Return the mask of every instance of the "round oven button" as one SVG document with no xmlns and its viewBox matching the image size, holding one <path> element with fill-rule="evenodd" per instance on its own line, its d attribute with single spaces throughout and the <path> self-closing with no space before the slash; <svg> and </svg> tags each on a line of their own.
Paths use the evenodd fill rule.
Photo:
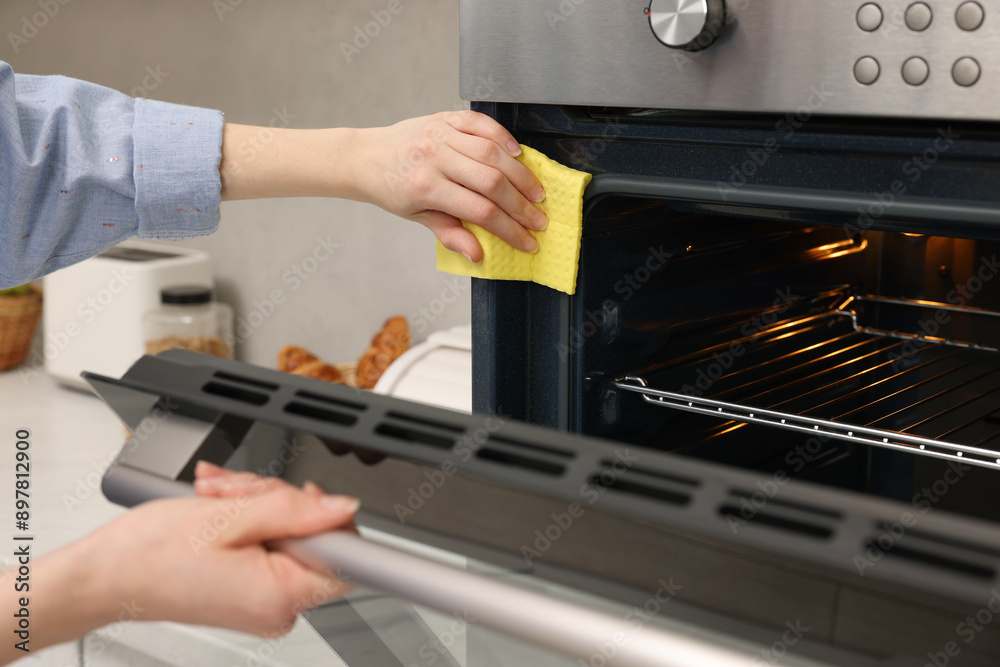
<svg viewBox="0 0 1000 667">
<path fill-rule="evenodd" d="M 967 87 L 976 84 L 981 74 L 981 69 L 979 64 L 975 59 L 968 57 L 964 57 L 955 62 L 953 69 L 953 77 L 955 82 L 959 85 Z"/>
<path fill-rule="evenodd" d="M 905 16 L 905 22 L 910 29 L 918 32 L 926 30 L 930 25 L 933 18 L 933 14 L 931 8 L 926 4 L 922 2 L 917 2 L 910 5 L 906 11 Z"/>
<path fill-rule="evenodd" d="M 956 12 L 956 22 L 961 29 L 968 31 L 973 31 L 978 29 L 983 23 L 985 16 L 984 10 L 979 3 L 970 1 L 960 5 Z"/>
<path fill-rule="evenodd" d="M 720 36 L 725 26 L 727 15 L 725 0 L 650 0 L 647 12 L 651 29 L 659 41 L 670 48 L 699 51 L 708 47 Z"/>
<path fill-rule="evenodd" d="M 877 30 L 881 25 L 883 18 L 883 14 L 881 8 L 876 4 L 872 3 L 868 3 L 861 6 L 857 14 L 857 20 L 859 27 L 863 30 L 870 32 Z"/>
<path fill-rule="evenodd" d="M 922 85 L 927 79 L 929 75 L 929 67 L 926 61 L 918 57 L 912 57 L 905 62 L 902 69 L 902 75 L 904 80 L 909 84 L 915 86 Z"/>
<path fill-rule="evenodd" d="M 854 68 L 854 73 L 858 82 L 865 85 L 869 85 L 873 83 L 878 79 L 880 72 L 880 67 L 878 61 L 871 57 L 866 56 L 857 61 Z"/>
</svg>

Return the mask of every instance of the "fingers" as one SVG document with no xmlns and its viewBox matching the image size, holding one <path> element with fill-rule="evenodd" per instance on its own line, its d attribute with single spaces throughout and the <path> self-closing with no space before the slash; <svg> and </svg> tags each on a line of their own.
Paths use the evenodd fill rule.
<svg viewBox="0 0 1000 667">
<path fill-rule="evenodd" d="M 360 501 L 354 497 L 316 493 L 317 489 L 301 490 L 286 484 L 267 492 L 249 498 L 227 535 L 230 544 L 252 544 L 293 537 L 304 537 L 349 526 L 360 505 Z"/>
<path fill-rule="evenodd" d="M 515 248 L 531 253 L 536 252 L 538 248 L 538 242 L 524 227 L 513 219 L 495 202 L 462 184 L 445 181 L 439 184 L 436 200 L 450 202 L 448 212 L 457 217 L 480 226 Z M 460 234 L 457 229 L 449 230 L 450 236 Z M 449 248 L 449 242 L 442 238 L 442 242 Z M 474 254 L 471 261 L 481 261 Z"/>
<path fill-rule="evenodd" d="M 512 226 L 511 222 L 532 230 L 544 230 L 548 224 L 547 216 L 532 202 L 542 202 L 545 197 L 544 189 L 536 177 L 521 163 L 512 157 L 521 153 L 512 135 L 498 123 L 487 116 L 473 112 L 456 112 L 444 115 L 446 122 L 459 131 L 448 135 L 447 142 L 454 152 L 445 152 L 441 171 L 452 180 L 482 197 L 469 198 L 455 204 L 466 208 L 448 212 L 458 214 L 461 218 L 482 226 L 514 247 L 527 252 L 533 252 L 538 248 L 533 238 Z M 507 146 L 506 152 L 500 146 Z"/>
<path fill-rule="evenodd" d="M 455 111 L 444 114 L 444 120 L 455 129 L 465 133 L 484 137 L 505 148 L 509 154 L 516 157 L 521 154 L 521 149 L 517 141 L 504 127 L 488 116 L 477 112 L 469 111 Z"/>
<path fill-rule="evenodd" d="M 545 214 L 526 197 L 525 191 L 531 192 L 530 197 L 544 198 L 544 192 L 533 175 L 524 165 L 504 153 L 493 143 L 480 138 L 459 135 L 451 140 L 453 151 L 444 151 L 441 171 L 451 180 L 483 196 L 494 205 L 484 213 L 494 220 L 494 224 L 507 224 L 508 219 L 530 230 L 544 230 L 549 224 Z"/>
<path fill-rule="evenodd" d="M 305 602 L 303 606 L 314 607 L 324 604 L 340 597 L 351 591 L 353 586 L 329 574 L 321 573 L 311 569 L 302 567 L 298 574 L 296 585 L 293 589 L 297 594 L 297 599 Z"/>
<path fill-rule="evenodd" d="M 197 495 L 205 497 L 230 497 L 256 495 L 284 486 L 295 488 L 278 478 L 264 478 L 250 472 L 242 472 L 230 471 L 205 461 L 199 461 L 195 468 L 195 479 L 194 487 Z"/>
<path fill-rule="evenodd" d="M 457 217 L 438 211 L 427 210 L 418 214 L 413 218 L 430 229 L 438 238 L 446 248 L 462 254 L 472 262 L 479 263 L 483 260 L 484 254 L 481 246 L 474 234 L 463 226 Z"/>
<path fill-rule="evenodd" d="M 329 569 L 323 573 L 304 566 L 295 558 L 279 551 L 272 551 L 267 554 L 270 570 L 275 576 L 281 590 L 281 600 L 264 605 L 271 608 L 264 611 L 264 616 L 258 626 L 249 629 L 261 635 L 287 634 L 294 624 L 296 615 L 316 606 L 324 604 L 340 597 L 351 591 L 353 586 L 338 578 L 335 572 Z"/>
<path fill-rule="evenodd" d="M 448 145 L 456 151 L 476 163 L 489 166 L 500 171 L 521 196 L 524 215 L 541 220 L 545 219 L 544 214 L 537 207 L 531 206 L 532 202 L 538 203 L 545 200 L 545 192 L 541 183 L 533 173 L 522 163 L 501 149 L 495 142 L 483 137 L 461 133 L 453 133 L 448 136 Z M 541 228 L 541 225 L 536 225 L 532 228 Z"/>
<path fill-rule="evenodd" d="M 242 571 L 241 589 L 227 592 L 231 600 L 216 603 L 222 609 L 204 620 L 180 616 L 177 620 L 189 623 L 199 620 L 206 624 L 217 625 L 268 637 L 287 635 L 295 625 L 297 615 L 316 606 L 324 604 L 349 592 L 353 587 L 337 577 L 336 573 L 329 568 L 322 572 L 308 568 L 291 555 L 278 551 L 261 551 L 258 560 L 247 570 Z M 219 576 L 231 576 L 231 583 L 236 583 L 236 574 L 229 571 Z M 255 550 L 241 550 L 242 553 L 254 553 L 256 561 L 258 554 Z M 254 581 L 253 586 L 247 587 L 246 580 Z M 231 569 L 235 564 L 231 562 L 226 564 Z M 252 574 L 249 580 L 244 576 L 248 573 Z M 205 595 L 205 590 L 199 590 L 200 595 Z"/>
<path fill-rule="evenodd" d="M 205 478 L 223 476 L 232 473 L 224 468 L 208 461 L 203 460 L 199 460 L 196 464 L 194 473 L 196 478 Z"/>
</svg>

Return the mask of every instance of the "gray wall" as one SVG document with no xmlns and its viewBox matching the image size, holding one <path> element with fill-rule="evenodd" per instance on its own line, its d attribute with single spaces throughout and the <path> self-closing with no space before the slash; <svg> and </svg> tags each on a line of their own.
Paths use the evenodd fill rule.
<svg viewBox="0 0 1000 667">
<path fill-rule="evenodd" d="M 67 75 L 99 83 L 136 96 L 219 109 L 234 123 L 267 125 L 278 111 L 294 116 L 287 126 L 297 128 L 382 126 L 413 116 L 466 107 L 458 96 L 458 0 L 397 0 L 403 8 L 349 64 L 339 44 L 354 40 L 355 30 L 373 19 L 371 12 L 386 9 L 390 0 L 129 0 L 70 0 L 16 52 L 7 33 L 21 33 L 24 19 L 40 11 L 37 0 L 6 0 L 0 4 L 0 59 L 9 62 L 16 72 Z M 183 242 L 211 253 L 220 294 L 244 318 L 276 288 L 287 299 L 246 341 L 237 354 L 250 363 L 274 366 L 277 351 L 288 342 L 303 344 L 333 362 L 356 360 L 386 316 L 399 313 L 410 317 L 416 340 L 424 339 L 429 332 L 469 321 L 469 281 L 435 272 L 434 236 L 420 225 L 394 217 L 373 206 L 337 200 L 287 199 L 224 203 L 221 229 L 215 236 Z M 281 276 L 311 255 L 319 237 L 340 244 L 337 252 L 296 289 Z M 462 293 L 458 300 L 446 306 L 440 295 L 455 288 Z M 161 72 L 158 84 L 148 71 Z M 421 307 L 434 320 L 419 316 Z"/>
</svg>

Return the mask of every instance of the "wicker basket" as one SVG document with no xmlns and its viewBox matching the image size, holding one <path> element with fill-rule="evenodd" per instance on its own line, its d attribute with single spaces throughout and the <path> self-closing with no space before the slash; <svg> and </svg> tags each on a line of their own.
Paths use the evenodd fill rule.
<svg viewBox="0 0 1000 667">
<path fill-rule="evenodd" d="M 342 376 L 343 384 L 354 388 L 358 388 L 356 374 L 357 366 L 357 362 L 348 362 L 350 363 L 335 364 L 335 366 Z"/>
<path fill-rule="evenodd" d="M 42 295 L 40 291 L 34 290 L 29 294 L 22 296 L 0 296 L 0 370 L 14 368 L 21 364 L 29 352 L 37 324 L 42 311 Z"/>
</svg>

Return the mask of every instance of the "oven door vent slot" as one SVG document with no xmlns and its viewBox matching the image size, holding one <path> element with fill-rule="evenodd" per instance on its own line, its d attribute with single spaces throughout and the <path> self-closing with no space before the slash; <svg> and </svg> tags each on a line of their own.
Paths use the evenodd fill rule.
<svg viewBox="0 0 1000 667">
<path fill-rule="evenodd" d="M 996 569 L 990 566 L 973 562 L 959 557 L 951 556 L 922 549 L 906 544 L 905 537 L 900 541 L 889 544 L 880 544 L 878 540 L 886 537 L 884 533 L 878 537 L 872 537 L 866 540 L 864 551 L 858 554 L 863 558 L 867 552 L 874 552 L 888 557 L 905 559 L 921 564 L 949 570 L 961 575 L 989 581 L 995 577 Z"/>
<path fill-rule="evenodd" d="M 870 534 L 865 542 L 866 549 L 953 571 L 962 575 L 983 579 L 992 579 L 995 575 L 1000 552 L 996 547 L 959 538 L 937 534 L 912 525 L 879 521 L 872 524 L 877 534 Z"/>
<path fill-rule="evenodd" d="M 795 502 L 775 497 L 770 497 L 765 494 L 767 506 L 785 509 L 826 519 L 839 520 L 843 519 L 843 513 L 838 510 Z M 742 504 L 744 500 L 756 509 L 755 504 L 761 504 L 758 499 L 762 492 L 743 489 L 730 489 L 730 495 Z"/>
<path fill-rule="evenodd" d="M 641 394 L 644 401 L 651 405 L 715 417 L 722 419 L 765 426 L 782 430 L 812 434 L 848 442 L 889 449 L 992 469 L 1000 469 L 1000 452 L 992 450 L 911 435 L 894 431 L 831 421 L 795 414 L 651 388 L 643 377 L 627 376 L 615 381 L 615 386 L 622 390 Z"/>
<path fill-rule="evenodd" d="M 465 428 L 457 423 L 450 423 L 425 417 L 412 415 L 398 411 L 388 411 L 385 416 L 386 420 L 379 424 L 374 430 L 377 434 L 412 444 L 422 444 L 445 450 L 451 450 L 458 441 Z"/>
<path fill-rule="evenodd" d="M 432 433 L 427 431 L 406 426 L 388 423 L 382 423 L 376 427 L 375 432 L 379 435 L 391 438 L 408 443 L 428 445 L 440 449 L 451 450 L 455 444 L 455 439 Z"/>
<path fill-rule="evenodd" d="M 359 403 L 330 396 L 323 395 L 307 391 L 300 390 L 295 392 L 296 397 L 316 402 L 348 409 L 359 412 L 363 412 L 367 409 L 366 405 Z"/>
<path fill-rule="evenodd" d="M 391 411 L 386 414 L 387 418 L 396 421 L 430 427 L 451 433 L 461 433 L 464 429 L 462 426 L 415 416 L 410 415 L 396 411 Z"/>
<path fill-rule="evenodd" d="M 216 378 L 231 383 L 240 384 L 273 392 L 277 391 L 280 387 L 276 384 L 259 380 L 248 378 L 228 372 L 217 371 L 212 376 Z"/>
<path fill-rule="evenodd" d="M 588 485 L 600 491 L 616 491 L 678 506 L 687 506 L 692 500 L 691 494 L 684 490 L 669 488 L 670 483 L 696 488 L 702 484 L 698 481 L 682 477 L 677 477 L 655 473 L 645 473 L 634 468 L 620 469 L 612 460 L 602 460 L 602 470 L 590 476 Z"/>
<path fill-rule="evenodd" d="M 720 507 L 718 513 L 727 520 L 734 532 L 744 525 L 759 525 L 796 533 L 807 537 L 827 539 L 834 535 L 836 526 L 843 518 L 843 514 L 838 510 L 795 502 L 771 496 L 762 490 L 751 490 L 732 487 L 729 491 L 730 500 Z"/>
<path fill-rule="evenodd" d="M 677 506 L 687 506 L 691 500 L 690 495 L 648 485 L 617 479 L 610 483 L 603 482 L 598 474 L 589 479 L 591 486 L 602 489 L 622 492 L 632 495 L 643 496 L 647 498 Z"/>
<path fill-rule="evenodd" d="M 257 406 L 265 405 L 269 400 L 269 396 L 263 393 L 228 384 L 217 382 L 208 382 L 201 388 L 204 393 L 210 394 Z"/>
<path fill-rule="evenodd" d="M 618 476 L 627 472 L 633 479 L 637 476 L 650 478 L 655 483 L 663 483 L 676 484 L 692 488 L 699 488 L 703 485 L 700 480 L 682 475 L 653 470 L 633 465 L 626 457 L 618 460 L 608 459 L 602 459 L 600 463 L 602 467 L 602 474 Z"/>
<path fill-rule="evenodd" d="M 506 437 L 495 435 L 489 435 L 489 443 L 495 443 L 500 445 L 558 457 L 568 459 L 574 459 L 577 454 L 571 450 L 558 448 L 553 446 L 545 446 L 516 440 Z"/>
<path fill-rule="evenodd" d="M 565 466 L 539 457 L 527 456 L 510 450 L 487 446 L 480 449 L 476 454 L 477 458 L 509 466 L 521 468 L 530 471 L 553 476 L 559 476 L 565 473 Z"/>
<path fill-rule="evenodd" d="M 727 520 L 733 530 L 737 531 L 739 526 L 743 524 L 759 525 L 795 533 L 813 538 L 829 539 L 834 533 L 832 528 L 816 524 L 761 510 L 750 513 L 743 507 L 731 504 L 726 504 L 719 508 L 719 515 Z"/>
<path fill-rule="evenodd" d="M 354 415 L 334 410 L 328 408 L 315 406 L 300 402 L 294 401 L 287 404 L 283 410 L 287 413 L 305 417 L 329 423 L 350 426 L 357 422 L 357 417 Z"/>
</svg>

